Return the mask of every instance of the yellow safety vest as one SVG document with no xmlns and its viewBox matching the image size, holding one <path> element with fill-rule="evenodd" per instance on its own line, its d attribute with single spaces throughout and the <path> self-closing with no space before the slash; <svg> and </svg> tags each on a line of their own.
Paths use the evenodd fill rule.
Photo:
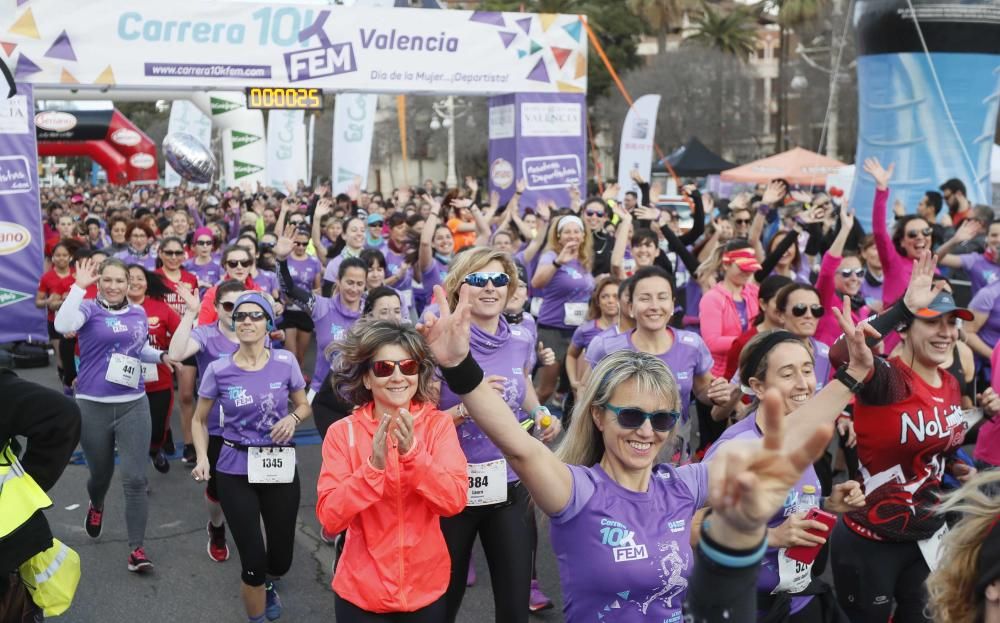
<svg viewBox="0 0 1000 623">
<path fill-rule="evenodd" d="M 48 549 L 37 554 L 22 564 L 19 570 L 22 580 L 32 596 L 33 601 L 41 608 L 46 616 L 58 616 L 69 608 L 80 578 L 80 555 L 58 540 L 53 538 L 53 545 Z M 26 473 L 8 443 L 0 454 L 0 540 L 10 535 L 33 516 L 39 510 L 52 506 L 51 500 L 30 475 Z"/>
<path fill-rule="evenodd" d="M 0 538 L 4 538 L 12 533 L 28 520 L 38 510 L 51 507 L 52 501 L 30 475 L 26 473 L 8 443 L 0 456 Z"/>
</svg>

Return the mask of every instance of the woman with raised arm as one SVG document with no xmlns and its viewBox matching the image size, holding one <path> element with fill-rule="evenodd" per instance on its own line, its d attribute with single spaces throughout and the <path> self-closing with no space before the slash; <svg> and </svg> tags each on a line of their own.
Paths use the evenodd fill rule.
<svg viewBox="0 0 1000 623">
<path fill-rule="evenodd" d="M 935 548 L 927 546 L 947 530 L 943 517 L 935 513 L 946 470 L 962 482 L 975 470 L 950 458 L 962 444 L 967 429 L 961 414 L 961 398 L 957 379 L 939 366 L 950 356 L 958 336 L 957 319 L 969 319 L 973 314 L 957 305 L 942 283 L 932 287 L 935 262 L 926 249 L 911 269 L 909 286 L 901 299 L 869 323 L 881 335 L 898 329 L 903 342 L 897 356 L 876 359 L 871 378 L 858 393 L 852 415 L 868 504 L 864 509 L 844 514 L 832 532 L 831 562 L 839 602 L 852 622 L 887 621 L 891 615 L 897 623 L 928 622 L 923 582 L 936 562 Z M 830 350 L 831 364 L 836 365 L 843 359 L 843 340 L 839 339 Z"/>
<path fill-rule="evenodd" d="M 862 284 L 866 273 L 861 260 L 854 252 L 845 250 L 845 246 L 850 233 L 854 226 L 855 216 L 852 211 L 845 209 L 840 212 L 840 228 L 831 246 L 823 256 L 816 284 L 822 306 L 827 309 L 837 305 L 846 295 L 851 299 L 852 319 L 858 323 L 869 314 L 862 290 Z M 830 346 L 840 333 L 835 319 L 831 316 L 820 316 L 815 335 L 816 340 Z"/>
<path fill-rule="evenodd" d="M 333 577 L 336 621 L 343 623 L 439 623 L 445 620 L 445 596 L 452 565 L 442 532 L 441 519 L 460 512 L 466 503 L 467 479 L 466 462 L 450 416 L 436 409 L 434 387 L 435 359 L 423 339 L 413 328 L 388 321 L 366 321 L 338 341 L 334 384 L 348 401 L 358 405 L 351 415 L 334 423 L 323 441 L 323 462 L 317 486 L 317 517 L 327 535 L 347 530 L 343 552 Z"/>
<path fill-rule="evenodd" d="M 235 302 L 245 289 L 244 283 L 234 280 L 228 280 L 218 284 L 215 303 L 218 319 L 216 323 L 196 326 L 200 303 L 194 292 L 180 292 L 186 306 L 184 313 L 171 341 L 169 352 L 173 360 L 187 360 L 194 357 L 200 376 L 204 376 L 209 365 L 218 359 L 228 358 L 240 347 L 231 320 Z M 210 470 L 205 492 L 205 502 L 209 518 L 207 552 L 212 561 L 221 562 L 228 560 L 230 554 L 227 542 L 223 511 L 219 499 L 216 476 L 218 459 L 223 444 L 221 419 L 216 417 L 220 409 L 216 403 L 210 410 L 212 416 L 207 419 L 208 438 L 207 455 Z M 196 456 L 192 442 L 190 450 L 192 456 Z"/>
<path fill-rule="evenodd" d="M 429 316 L 422 329 L 451 390 L 461 397 L 474 421 L 501 451 L 540 509 L 551 518 L 553 545 L 559 562 L 566 621 L 575 623 L 611 613 L 622 621 L 679 619 L 691 569 L 690 521 L 712 494 L 731 498 L 744 490 L 738 486 L 724 493 L 720 486 L 729 472 L 725 464 L 654 465 L 657 452 L 666 444 L 679 417 L 680 399 L 675 381 L 664 363 L 650 354 L 621 351 L 606 358 L 594 371 L 594 379 L 576 406 L 572 428 L 557 455 L 522 430 L 502 397 L 497 394 L 470 353 L 471 288 L 463 285 L 455 311 L 451 312 L 443 289 L 435 290 L 441 311 L 440 318 Z M 856 357 L 836 381 L 799 408 L 785 447 L 794 448 L 817 435 L 821 446 L 828 438 L 834 419 L 848 402 L 859 378 L 865 378 L 873 365 L 871 353 L 864 345 L 863 331 L 845 318 L 843 326 Z M 795 478 L 780 481 L 782 499 L 803 468 L 796 460 Z"/>
</svg>

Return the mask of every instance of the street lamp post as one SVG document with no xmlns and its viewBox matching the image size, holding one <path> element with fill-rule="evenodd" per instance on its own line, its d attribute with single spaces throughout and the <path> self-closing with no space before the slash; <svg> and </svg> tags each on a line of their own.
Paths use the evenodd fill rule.
<svg viewBox="0 0 1000 623">
<path fill-rule="evenodd" d="M 449 96 L 432 104 L 433 116 L 430 123 L 430 129 L 436 131 L 444 127 L 447 131 L 447 166 L 446 183 L 449 188 L 458 187 L 458 178 L 456 168 L 455 145 L 455 120 L 471 113 L 471 106 L 463 100 L 456 101 L 455 96 Z M 474 127 L 473 117 L 469 116 L 467 125 Z"/>
</svg>

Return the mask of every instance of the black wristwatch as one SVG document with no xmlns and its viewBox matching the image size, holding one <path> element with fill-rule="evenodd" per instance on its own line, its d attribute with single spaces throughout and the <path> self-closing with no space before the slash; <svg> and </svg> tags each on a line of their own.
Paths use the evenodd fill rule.
<svg viewBox="0 0 1000 623">
<path fill-rule="evenodd" d="M 557 258 L 555 261 L 554 259 L 552 265 L 558 270 L 560 267 L 561 269 L 562 264 L 558 262 Z"/>
<path fill-rule="evenodd" d="M 839 381 L 845 385 L 851 393 L 858 394 L 864 386 L 864 382 L 853 378 L 847 371 L 847 365 L 843 365 L 838 368 L 834 376 L 834 379 Z"/>
</svg>

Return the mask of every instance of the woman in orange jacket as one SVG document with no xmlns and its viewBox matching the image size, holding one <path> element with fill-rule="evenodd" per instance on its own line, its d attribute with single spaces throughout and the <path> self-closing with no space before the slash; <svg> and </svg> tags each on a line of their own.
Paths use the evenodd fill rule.
<svg viewBox="0 0 1000 623">
<path fill-rule="evenodd" d="M 416 623 L 443 621 L 445 614 L 444 595 L 449 583 L 451 562 L 440 527 L 440 517 L 458 514 L 467 504 L 467 466 L 451 417 L 436 408 L 436 392 L 432 391 L 435 361 L 421 336 L 413 328 L 388 321 L 371 321 L 356 325 L 341 342 L 330 347 L 339 354 L 334 362 L 333 386 L 356 407 L 352 414 L 330 426 L 323 445 L 323 463 L 318 482 L 317 517 L 328 535 L 346 530 L 345 545 L 333 578 L 336 620 L 343 623 L 376 621 Z"/>
</svg>

